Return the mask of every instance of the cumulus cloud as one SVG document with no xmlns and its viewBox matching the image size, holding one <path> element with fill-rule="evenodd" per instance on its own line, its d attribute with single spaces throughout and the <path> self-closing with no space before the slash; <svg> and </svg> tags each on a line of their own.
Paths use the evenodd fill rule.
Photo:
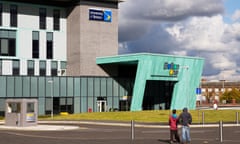
<svg viewBox="0 0 240 144">
<path fill-rule="evenodd" d="M 197 56 L 205 58 L 205 64 L 203 72 L 203 77 L 210 79 L 217 79 L 240 80 L 240 69 L 236 68 L 240 66 L 240 59 L 238 55 L 240 52 L 240 23 L 236 21 L 231 24 L 225 23 L 223 16 L 224 9 L 222 0 L 197 0 L 199 1 L 191 0 L 178 1 L 174 0 L 138 0 L 138 2 L 131 0 L 126 1 L 120 6 L 119 41 L 119 53 L 154 52 L 154 53 L 169 54 L 189 56 Z M 235 20 L 239 18 L 236 13 L 233 16 Z"/>
<path fill-rule="evenodd" d="M 240 10 L 236 10 L 232 16 L 233 17 L 231 17 L 233 21 L 236 21 L 240 19 Z"/>
<path fill-rule="evenodd" d="M 125 17 L 129 19 L 138 19 L 142 20 L 144 19 L 148 20 L 175 21 L 185 19 L 191 16 L 212 16 L 219 13 L 223 13 L 224 10 L 223 5 L 221 0 L 196 0 L 198 1 L 192 0 L 184 0 L 178 1 L 180 0 L 138 0 L 137 2 L 134 0 L 129 0 L 124 4 L 123 2 L 123 7 L 126 7 L 124 12 L 120 13 Z"/>
</svg>

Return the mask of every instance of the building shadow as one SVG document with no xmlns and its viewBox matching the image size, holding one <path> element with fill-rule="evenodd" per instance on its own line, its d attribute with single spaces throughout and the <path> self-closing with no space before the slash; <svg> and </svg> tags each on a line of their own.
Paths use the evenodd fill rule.
<svg viewBox="0 0 240 144">
<path fill-rule="evenodd" d="M 164 144 L 164 143 L 169 144 L 170 140 L 169 142 L 169 139 L 158 139 L 158 141 L 163 143 Z"/>
</svg>

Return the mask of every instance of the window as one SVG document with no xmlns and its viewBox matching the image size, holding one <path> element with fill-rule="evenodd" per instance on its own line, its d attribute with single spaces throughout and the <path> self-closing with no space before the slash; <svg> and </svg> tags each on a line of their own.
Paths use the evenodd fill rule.
<svg viewBox="0 0 240 144">
<path fill-rule="evenodd" d="M 34 74 L 34 61 L 30 60 L 28 60 L 28 74 L 29 76 L 33 76 Z"/>
<path fill-rule="evenodd" d="M 40 61 L 39 66 L 40 70 L 39 71 L 40 76 L 46 76 L 46 62 L 44 61 Z"/>
<path fill-rule="evenodd" d="M 65 61 L 61 61 L 60 65 L 61 67 L 60 66 L 61 70 L 61 76 L 65 76 L 66 74 L 66 62 Z"/>
<path fill-rule="evenodd" d="M 2 75 L 2 60 L 0 58 L 0 75 Z"/>
<path fill-rule="evenodd" d="M 18 60 L 13 60 L 12 63 L 13 73 L 14 77 L 15 75 L 19 75 L 19 74 L 20 68 L 19 70 L 20 64 Z"/>
<path fill-rule="evenodd" d="M 10 5 L 10 26 L 13 27 L 17 27 L 17 19 L 18 21 L 17 16 L 17 5 Z"/>
<path fill-rule="evenodd" d="M 53 13 L 53 29 L 56 30 L 60 30 L 60 10 L 54 10 Z"/>
<path fill-rule="evenodd" d="M 0 2 L 0 26 L 2 26 L 2 13 L 3 9 L 2 11 L 3 7 L 2 9 L 2 4 Z"/>
<path fill-rule="evenodd" d="M 39 28 L 42 29 L 46 29 L 46 9 L 44 8 L 40 8 L 39 11 Z"/>
<path fill-rule="evenodd" d="M 48 32 L 47 35 L 47 45 L 46 43 L 47 47 L 47 53 L 46 56 L 47 54 L 47 59 L 53 59 L 53 33 L 52 32 Z"/>
<path fill-rule="evenodd" d="M 57 62 L 56 61 L 52 61 L 51 64 L 51 76 L 57 76 Z"/>
<path fill-rule="evenodd" d="M 8 30 L 4 30 L 0 29 L 0 56 L 16 56 L 16 31 Z"/>
<path fill-rule="evenodd" d="M 35 31 L 33 31 L 32 34 L 32 58 L 39 58 L 39 32 Z"/>
</svg>

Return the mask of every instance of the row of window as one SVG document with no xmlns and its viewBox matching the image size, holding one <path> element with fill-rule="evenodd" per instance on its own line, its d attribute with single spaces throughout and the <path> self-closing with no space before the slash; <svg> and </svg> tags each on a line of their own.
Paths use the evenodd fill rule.
<svg viewBox="0 0 240 144">
<path fill-rule="evenodd" d="M 10 30 L 0 29 L 0 56 L 16 56 L 16 31 L 14 30 Z M 37 31 L 33 31 L 32 34 L 32 58 L 39 58 L 39 32 Z M 46 42 L 46 58 L 49 59 L 53 59 L 53 33 L 51 32 L 47 32 L 46 37 L 47 41 Z"/>
<path fill-rule="evenodd" d="M 37 31 L 33 31 L 32 34 L 32 58 L 39 58 L 39 32 Z M 49 59 L 53 59 L 53 33 L 51 32 L 47 32 L 46 39 L 47 39 L 46 44 L 46 58 Z"/>
<path fill-rule="evenodd" d="M 18 25 L 18 6 L 16 5 L 10 5 L 10 26 L 13 27 L 17 27 Z M 46 26 L 47 21 L 46 23 L 47 13 L 47 9 L 45 8 L 39 8 L 39 29 L 46 29 L 47 25 Z M 53 12 L 53 30 L 60 30 L 60 10 L 56 9 L 54 9 Z M 0 3 L 0 26 L 2 26 L 3 16 L 2 18 L 3 10 L 3 5 L 4 4 Z"/>
<path fill-rule="evenodd" d="M 12 63 L 12 75 L 16 76 L 20 75 L 20 61 L 18 60 L 13 60 Z M 27 75 L 30 76 L 34 76 L 35 70 L 35 62 L 32 60 L 28 60 L 27 63 Z M 46 76 L 46 61 L 39 61 L 39 76 Z M 58 66 L 57 61 L 52 61 L 51 64 L 51 76 L 57 76 L 58 74 Z M 66 69 L 66 62 L 61 62 L 61 66 L 60 64 L 61 69 Z M 2 61 L 0 59 L 0 75 L 2 75 L 2 69 L 3 69 L 2 65 Z"/>
</svg>

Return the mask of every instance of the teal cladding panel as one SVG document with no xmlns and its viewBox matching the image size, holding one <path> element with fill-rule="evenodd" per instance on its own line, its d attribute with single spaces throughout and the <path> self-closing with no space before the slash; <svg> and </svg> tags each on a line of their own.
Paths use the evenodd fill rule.
<svg viewBox="0 0 240 144">
<path fill-rule="evenodd" d="M 106 78 L 101 78 L 101 91 L 100 96 L 105 97 L 106 95 L 107 86 L 106 82 Z"/>
<path fill-rule="evenodd" d="M 38 82 L 38 78 L 36 77 L 31 77 L 31 85 L 30 83 L 31 89 L 30 96 L 33 97 L 38 97 L 38 92 L 37 94 L 38 90 L 38 84 L 37 86 Z"/>
<path fill-rule="evenodd" d="M 94 87 L 94 82 L 93 78 L 88 78 L 87 89 L 88 87 L 88 96 L 93 96 L 93 95 L 94 89 L 93 91 Z"/>
<path fill-rule="evenodd" d="M 94 81 L 94 96 L 98 97 L 99 95 L 100 97 L 100 78 L 95 78 Z"/>
<path fill-rule="evenodd" d="M 30 77 L 25 77 L 23 80 L 23 97 L 30 97 Z"/>
<path fill-rule="evenodd" d="M 45 115 L 45 98 L 38 98 L 38 115 Z"/>
<path fill-rule="evenodd" d="M 59 77 L 53 77 L 53 96 L 55 97 L 59 97 L 60 93 L 59 88 L 60 90 L 60 86 L 59 83 L 60 85 L 60 81 Z"/>
<path fill-rule="evenodd" d="M 61 77 L 60 80 L 60 96 L 63 97 L 67 96 L 67 78 L 65 77 Z"/>
<path fill-rule="evenodd" d="M 183 107 L 187 107 L 191 109 L 195 109 L 196 96 L 195 93 L 196 88 L 199 87 L 200 80 L 204 63 L 204 59 L 197 57 L 175 56 L 169 55 L 153 54 L 149 54 L 146 53 L 142 54 L 136 54 L 122 55 L 110 57 L 104 57 L 96 59 L 96 63 L 100 65 L 103 64 L 133 64 L 137 65 L 137 71 L 134 84 L 132 101 L 131 106 L 131 111 L 137 111 L 142 110 L 142 106 L 145 89 L 147 80 L 172 81 L 176 82 L 172 95 L 171 108 L 182 109 Z M 175 75 L 171 75 L 169 69 L 164 69 L 164 65 L 167 63 L 169 64 L 173 63 L 178 65 L 178 73 Z"/>
<path fill-rule="evenodd" d="M 45 97 L 45 77 L 39 77 L 38 80 L 38 90 L 39 88 L 38 93 L 39 97 Z M 49 83 L 47 86 L 49 87 Z"/>
<path fill-rule="evenodd" d="M 113 85 L 112 83 L 112 79 L 107 79 L 107 96 L 112 96 L 113 94 L 113 89 L 112 85 Z"/>
<path fill-rule="evenodd" d="M 87 96 L 87 78 L 81 78 L 81 96 Z"/>
<path fill-rule="evenodd" d="M 15 93 L 20 97 L 24 96 L 23 95 L 22 86 L 23 88 L 22 82 L 23 78 L 21 77 L 15 77 Z"/>
<path fill-rule="evenodd" d="M 0 76 L 0 97 L 6 97 L 6 88 L 7 90 L 6 79 L 8 77 L 4 76 Z"/>
<path fill-rule="evenodd" d="M 117 81 L 115 79 L 113 82 L 113 96 L 118 96 L 119 94 L 119 85 Z"/>
<path fill-rule="evenodd" d="M 80 95 L 80 78 L 75 78 L 74 81 L 74 95 L 75 97 L 79 97 Z"/>
<path fill-rule="evenodd" d="M 14 77 L 7 77 L 7 97 L 14 97 L 14 90 L 13 92 L 14 88 Z"/>
<path fill-rule="evenodd" d="M 80 97 L 79 96 L 75 96 L 74 99 L 74 113 L 80 113 Z"/>
<path fill-rule="evenodd" d="M 67 95 L 68 97 L 72 97 L 74 95 L 73 92 L 74 92 L 73 87 L 74 89 L 73 77 L 69 77 L 67 80 Z"/>
</svg>

